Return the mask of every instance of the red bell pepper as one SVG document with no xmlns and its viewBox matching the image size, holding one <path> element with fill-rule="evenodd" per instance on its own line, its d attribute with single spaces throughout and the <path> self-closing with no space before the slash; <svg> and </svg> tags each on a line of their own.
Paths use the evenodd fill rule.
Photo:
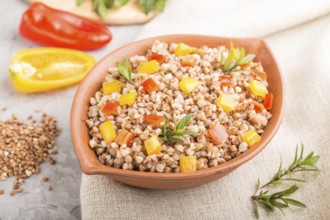
<svg viewBox="0 0 330 220">
<path fill-rule="evenodd" d="M 19 30 L 22 36 L 28 39 L 44 45 L 58 47 L 62 47 L 83 50 L 91 50 L 101 48 L 111 41 L 112 35 L 107 26 L 97 22 L 63 11 L 53 9 L 41 3 L 33 3 L 24 13 L 21 19 Z"/>
<path fill-rule="evenodd" d="M 220 76 L 221 87 L 222 86 L 232 86 L 232 77 L 229 75 L 224 75 Z"/>
<path fill-rule="evenodd" d="M 120 105 L 118 101 L 114 101 L 116 102 L 112 102 L 106 103 L 102 109 L 102 112 L 107 115 L 115 114 L 117 111 L 117 109 L 119 106 Z"/>
<path fill-rule="evenodd" d="M 129 146 L 132 141 L 134 137 L 134 135 L 126 130 L 124 129 L 119 131 L 117 136 L 115 140 L 115 142 L 119 145 L 127 144 L 125 145 Z"/>
<path fill-rule="evenodd" d="M 158 88 L 158 87 L 156 83 L 153 79 L 149 78 L 148 79 L 141 83 L 141 85 L 149 94 L 159 89 Z"/>
<path fill-rule="evenodd" d="M 273 94 L 271 93 L 267 93 L 264 100 L 264 106 L 267 110 L 271 110 L 272 109 L 273 101 Z"/>
<path fill-rule="evenodd" d="M 264 109 L 264 108 L 263 104 L 259 103 L 255 101 L 253 101 L 254 106 L 254 110 L 258 113 L 261 113 Z"/>
<path fill-rule="evenodd" d="M 164 61 L 164 56 L 161 54 L 150 54 L 148 57 L 148 61 L 153 60 L 155 60 L 159 63 L 163 63 Z"/>
<path fill-rule="evenodd" d="M 155 125 L 156 127 L 160 127 L 162 122 L 164 122 L 166 118 L 163 116 L 158 116 L 154 114 L 149 114 L 151 115 L 146 115 L 144 118 L 144 119 L 147 123 Z"/>
<path fill-rule="evenodd" d="M 228 135 L 225 129 L 222 125 L 215 125 L 215 126 L 209 129 L 208 132 L 209 137 L 211 137 L 212 141 L 216 144 L 220 144 L 228 138 Z"/>
</svg>

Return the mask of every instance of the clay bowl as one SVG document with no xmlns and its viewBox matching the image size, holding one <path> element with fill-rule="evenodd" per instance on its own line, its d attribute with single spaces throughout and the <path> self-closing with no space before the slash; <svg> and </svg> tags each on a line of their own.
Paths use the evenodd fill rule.
<svg viewBox="0 0 330 220">
<path fill-rule="evenodd" d="M 279 127 L 282 118 L 283 108 L 283 84 L 281 74 L 277 64 L 273 56 L 265 42 L 261 39 L 255 38 L 248 39 L 195 35 L 169 35 L 167 36 L 160 36 L 146 39 L 131 43 L 112 52 L 96 64 L 80 85 L 75 95 L 71 112 L 71 132 L 74 147 L 83 173 L 88 174 L 105 174 L 120 182 L 138 187 L 160 189 L 174 189 L 194 187 L 216 180 L 228 174 L 246 162 L 252 159 L 264 149 L 271 140 Z M 268 75 L 269 89 L 274 95 L 274 99 L 273 108 L 271 112 L 273 116 L 266 128 L 259 143 L 242 154 L 227 162 L 216 167 L 206 169 L 191 173 L 155 173 L 134 171 L 118 169 L 106 166 L 100 163 L 94 152 L 89 146 L 89 138 L 88 129 L 85 123 L 89 105 L 89 98 L 94 95 L 96 91 L 100 89 L 107 69 L 111 66 L 115 66 L 115 62 L 134 55 L 143 55 L 156 39 L 167 43 L 174 42 L 182 42 L 192 46 L 199 47 L 206 45 L 210 47 L 215 47 L 219 45 L 225 45 L 229 47 L 231 39 L 235 46 L 244 47 L 248 53 L 252 53 L 256 54 L 255 60 L 262 62 L 264 68 Z"/>
</svg>

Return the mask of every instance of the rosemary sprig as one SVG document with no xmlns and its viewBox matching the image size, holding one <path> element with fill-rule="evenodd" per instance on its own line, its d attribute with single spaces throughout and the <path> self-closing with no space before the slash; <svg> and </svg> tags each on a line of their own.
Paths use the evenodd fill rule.
<svg viewBox="0 0 330 220">
<path fill-rule="evenodd" d="M 304 182 L 306 181 L 300 179 L 294 178 L 283 178 L 293 173 L 305 171 L 319 171 L 315 164 L 319 160 L 320 156 L 318 155 L 314 156 L 314 152 L 309 153 L 304 159 L 303 157 L 304 149 L 304 145 L 302 144 L 301 143 L 300 154 L 298 146 L 296 148 L 294 160 L 291 164 L 287 169 L 282 169 L 282 160 L 281 162 L 277 172 L 276 172 L 270 180 L 270 181 L 260 187 L 263 188 L 271 184 L 276 185 L 280 185 L 285 181 L 289 181 Z"/>
<path fill-rule="evenodd" d="M 271 211 L 273 212 L 277 209 L 278 209 L 284 214 L 282 208 L 288 208 L 290 204 L 291 205 L 300 207 L 305 208 L 306 206 L 305 204 L 297 200 L 290 198 L 289 197 L 298 190 L 298 186 L 294 185 L 282 191 L 281 191 L 271 194 L 267 191 L 260 191 L 258 195 L 255 195 L 251 197 L 255 211 L 256 217 L 259 218 L 258 204 L 263 205 L 266 209 Z"/>
<path fill-rule="evenodd" d="M 126 57 L 123 63 L 119 62 L 116 62 L 116 67 L 118 68 L 119 72 L 121 75 L 121 76 L 125 78 L 130 82 L 132 81 L 132 72 L 130 64 L 127 58 Z"/>
<path fill-rule="evenodd" d="M 94 11 L 104 19 L 105 19 L 107 15 L 107 11 L 113 7 L 121 7 L 127 4 L 128 0 L 93 0 L 93 11 Z M 155 10 L 162 12 L 164 8 L 166 0 L 139 0 L 137 3 L 143 10 L 146 15 L 150 12 L 150 11 Z M 79 6 L 88 0 L 76 0 L 78 6 Z"/>
<path fill-rule="evenodd" d="M 184 130 L 184 127 L 188 124 L 190 120 L 193 116 L 192 114 L 187 114 L 186 116 L 181 119 L 177 124 L 176 122 L 174 129 L 170 128 L 168 128 L 169 120 L 167 119 L 161 129 L 161 131 L 159 134 L 159 138 L 166 142 L 180 142 L 178 143 L 186 142 L 185 138 L 181 136 L 186 135 L 195 136 L 199 135 L 198 133 L 190 130 Z"/>
<path fill-rule="evenodd" d="M 285 190 L 276 192 L 271 194 L 269 191 L 263 191 L 262 189 L 270 185 L 281 185 L 284 181 L 305 182 L 305 180 L 300 179 L 296 178 L 286 177 L 292 174 L 297 172 L 320 171 L 316 166 L 316 162 L 319 160 L 320 156 L 316 154 L 314 157 L 314 152 L 309 153 L 305 158 L 304 155 L 304 146 L 305 145 L 301 144 L 300 153 L 298 146 L 296 147 L 295 156 L 293 161 L 287 169 L 282 169 L 282 159 L 277 171 L 270 180 L 270 181 L 261 186 L 259 178 L 257 184 L 257 188 L 255 194 L 251 197 L 256 216 L 258 219 L 259 217 L 258 205 L 261 205 L 272 212 L 278 209 L 284 214 L 282 209 L 287 208 L 291 205 L 305 208 L 307 206 L 305 204 L 297 200 L 290 198 L 289 197 L 298 190 L 298 186 L 294 185 L 290 187 Z"/>
<path fill-rule="evenodd" d="M 222 65 L 222 64 L 224 57 L 222 53 L 221 56 L 219 66 L 222 70 L 224 74 L 229 74 L 237 67 L 241 65 L 246 64 L 250 62 L 254 59 L 255 55 L 253 54 L 244 55 L 246 54 L 246 53 L 244 48 L 236 48 L 234 47 L 232 42 L 231 41 L 230 51 L 229 49 L 228 55 L 225 61 L 224 65 Z"/>
</svg>

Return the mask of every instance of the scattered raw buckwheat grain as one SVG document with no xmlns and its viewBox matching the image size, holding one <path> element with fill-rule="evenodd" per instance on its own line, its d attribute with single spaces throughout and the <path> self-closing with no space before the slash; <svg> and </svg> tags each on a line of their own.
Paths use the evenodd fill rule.
<svg viewBox="0 0 330 220">
<path fill-rule="evenodd" d="M 14 113 L 11 120 L 0 121 L 0 182 L 10 177 L 16 176 L 16 179 L 13 184 L 13 188 L 10 192 L 11 197 L 12 196 L 23 191 L 20 187 L 26 181 L 24 180 L 35 174 L 40 174 L 40 164 L 48 160 L 52 164 L 56 164 L 56 161 L 50 156 L 58 153 L 53 148 L 55 144 L 55 138 L 60 132 L 56 125 L 56 119 L 53 117 L 46 114 L 42 115 L 40 123 L 32 125 L 17 119 L 17 114 Z M 43 178 L 43 182 L 48 181 L 48 178 Z"/>
</svg>

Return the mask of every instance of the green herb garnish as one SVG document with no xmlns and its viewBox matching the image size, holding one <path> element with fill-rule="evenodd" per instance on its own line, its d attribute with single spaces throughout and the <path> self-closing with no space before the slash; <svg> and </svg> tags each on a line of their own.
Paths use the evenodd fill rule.
<svg viewBox="0 0 330 220">
<path fill-rule="evenodd" d="M 174 129 L 168 128 L 167 127 L 169 123 L 169 120 L 167 119 L 161 129 L 161 131 L 159 135 L 159 138 L 166 142 L 177 142 L 182 143 L 186 142 L 185 138 L 183 137 L 182 136 L 182 135 L 186 135 L 195 136 L 199 135 L 198 133 L 190 130 L 184 130 L 185 126 L 189 123 L 190 119 L 194 116 L 191 114 L 187 114 L 186 116 L 181 119 L 177 124 L 176 122 Z"/>
<path fill-rule="evenodd" d="M 245 56 L 246 53 L 244 48 L 236 48 L 234 47 L 232 42 L 231 41 L 231 46 L 226 59 L 224 65 L 222 65 L 222 62 L 224 58 L 223 54 L 221 54 L 221 58 L 220 61 L 219 66 L 225 74 L 229 74 L 230 73 L 237 67 L 241 65 L 246 64 L 250 62 L 254 59 L 255 55 L 253 54 L 249 54 Z"/>
<path fill-rule="evenodd" d="M 119 62 L 116 62 L 116 67 L 118 68 L 119 72 L 121 75 L 121 76 L 125 78 L 130 82 L 132 81 L 132 72 L 130 64 L 127 58 L 126 57 L 123 63 Z"/>
<path fill-rule="evenodd" d="M 260 187 L 260 181 L 258 178 L 257 187 L 255 194 L 251 197 L 255 211 L 256 217 L 259 218 L 258 204 L 260 205 L 268 210 L 273 212 L 277 209 L 283 213 L 283 208 L 287 208 L 291 205 L 305 208 L 307 206 L 305 204 L 297 200 L 290 198 L 291 195 L 298 190 L 298 186 L 294 185 L 284 190 L 273 193 L 269 193 L 269 191 L 261 190 L 270 185 L 281 185 L 285 181 L 304 182 L 306 181 L 301 179 L 295 178 L 291 178 L 290 175 L 294 173 L 307 171 L 321 171 L 316 167 L 316 163 L 320 157 L 318 154 L 314 156 L 314 152 L 309 153 L 304 159 L 303 155 L 304 151 L 304 147 L 302 143 L 300 150 L 300 154 L 298 146 L 297 145 L 294 160 L 291 164 L 287 169 L 282 169 L 282 160 L 277 171 L 270 180 L 270 181 Z"/>
<path fill-rule="evenodd" d="M 93 11 L 94 11 L 104 19 L 105 19 L 107 15 L 107 11 L 113 7 L 121 7 L 127 4 L 128 0 L 93 0 Z M 165 2 L 167 0 L 139 0 L 137 3 L 143 10 L 146 15 L 150 12 L 150 11 L 155 10 L 162 12 L 164 8 Z M 75 0 L 77 1 L 77 5 L 79 6 L 88 0 Z"/>
</svg>

